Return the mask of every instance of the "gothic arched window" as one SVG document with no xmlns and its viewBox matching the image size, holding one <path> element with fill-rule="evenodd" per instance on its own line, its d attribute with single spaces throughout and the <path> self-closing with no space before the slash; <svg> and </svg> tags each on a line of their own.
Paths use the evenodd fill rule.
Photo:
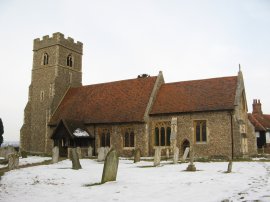
<svg viewBox="0 0 270 202">
<path fill-rule="evenodd" d="M 71 54 L 69 54 L 67 58 L 67 66 L 72 67 L 73 65 L 73 59 Z"/>
<path fill-rule="evenodd" d="M 48 65 L 49 59 L 49 55 L 46 53 L 44 53 L 43 58 L 43 65 Z"/>
<path fill-rule="evenodd" d="M 159 122 L 155 124 L 154 135 L 154 140 L 155 146 L 170 146 L 171 127 L 170 122 Z"/>
</svg>

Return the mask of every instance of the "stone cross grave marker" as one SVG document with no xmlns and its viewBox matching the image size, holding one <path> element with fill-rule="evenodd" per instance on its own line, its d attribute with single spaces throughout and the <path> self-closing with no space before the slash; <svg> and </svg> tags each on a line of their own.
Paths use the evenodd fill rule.
<svg viewBox="0 0 270 202">
<path fill-rule="evenodd" d="M 52 152 L 52 163 L 57 163 L 59 160 L 59 148 L 60 147 L 57 146 L 53 147 Z"/>
<path fill-rule="evenodd" d="M 9 153 L 8 160 L 8 166 L 9 170 L 17 169 L 19 166 L 19 155 L 14 153 L 10 154 Z"/>
<path fill-rule="evenodd" d="M 154 166 L 159 166 L 160 165 L 161 155 L 161 148 L 160 147 L 156 147 L 155 151 L 154 160 Z"/>
<path fill-rule="evenodd" d="M 188 147 L 186 147 L 182 158 L 183 163 L 186 159 L 188 155 L 190 148 Z"/>
<path fill-rule="evenodd" d="M 71 148 L 71 154 L 72 168 L 73 169 L 77 170 L 82 168 L 79 160 L 78 154 L 76 150 L 76 148 Z"/>
<path fill-rule="evenodd" d="M 91 157 L 89 158 L 93 157 L 93 149 L 90 145 L 88 148 L 88 157 Z"/>
<path fill-rule="evenodd" d="M 105 159 L 105 163 L 104 164 L 102 178 L 101 183 L 104 183 L 110 181 L 116 181 L 117 173 L 118 169 L 119 159 L 117 152 L 113 149 L 109 151 Z"/>
<path fill-rule="evenodd" d="M 175 146 L 174 151 L 173 163 L 176 164 L 178 163 L 179 155 L 179 149 L 180 148 L 176 147 Z"/>
<path fill-rule="evenodd" d="M 232 171 L 232 159 L 233 158 L 229 157 L 229 161 L 227 171 L 227 173 L 231 173 Z"/>
<path fill-rule="evenodd" d="M 140 162 L 141 154 L 141 150 L 138 148 L 137 147 L 134 151 L 134 163 Z"/>
<path fill-rule="evenodd" d="M 194 162 L 194 153 L 193 149 L 190 149 L 190 163 L 187 168 L 186 170 L 189 171 L 196 171 L 196 168 L 193 162 Z"/>
</svg>

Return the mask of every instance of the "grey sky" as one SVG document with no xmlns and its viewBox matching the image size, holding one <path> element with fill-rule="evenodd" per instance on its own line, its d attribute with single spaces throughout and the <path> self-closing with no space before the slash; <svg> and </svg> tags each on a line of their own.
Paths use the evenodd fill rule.
<svg viewBox="0 0 270 202">
<path fill-rule="evenodd" d="M 207 1 L 155 0 L 134 0 L 88 1 L 78 0 L 74 1 L 48 0 L 44 1 L 30 0 L 0 0 L 0 57 L 1 61 L 0 84 L 0 116 L 3 121 L 5 129 L 4 140 L 19 140 L 19 131 L 23 121 L 23 111 L 27 101 L 28 93 L 28 87 L 31 81 L 32 53 L 33 39 L 56 32 L 60 32 L 84 43 L 83 70 L 83 84 L 89 84 L 134 78 L 139 74 L 146 73 L 157 76 L 159 70 L 163 71 L 166 82 L 190 80 L 237 75 L 238 69 L 238 64 L 241 64 L 245 82 L 249 111 L 252 111 L 252 99 L 256 98 L 261 99 L 263 106 L 263 111 L 270 114 L 270 83 L 269 79 L 270 67 L 270 0 L 240 0 L 236 1 L 224 0 Z"/>
</svg>

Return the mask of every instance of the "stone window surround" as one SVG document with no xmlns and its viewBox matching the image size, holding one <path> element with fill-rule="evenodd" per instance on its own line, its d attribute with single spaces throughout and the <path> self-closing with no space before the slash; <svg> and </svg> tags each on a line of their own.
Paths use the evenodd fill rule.
<svg viewBox="0 0 270 202">
<path fill-rule="evenodd" d="M 72 54 L 70 54 L 72 53 L 68 54 L 67 59 L 67 64 L 65 64 L 69 67 L 74 67 L 74 58 Z"/>
<path fill-rule="evenodd" d="M 208 124 L 208 120 L 206 119 L 194 119 L 193 122 L 193 129 L 194 133 L 193 131 L 194 139 L 194 143 L 199 145 L 200 144 L 207 144 L 209 140 L 209 135 Z M 199 121 L 205 121 L 206 125 L 206 141 L 197 141 L 196 138 L 196 131 L 195 122 L 196 122 Z"/>
<path fill-rule="evenodd" d="M 44 52 L 43 55 L 42 61 L 42 65 L 48 65 L 49 61 L 49 56 L 47 52 Z"/>
<path fill-rule="evenodd" d="M 136 132 L 133 127 L 124 127 L 121 129 L 122 133 L 122 141 L 123 149 L 126 150 L 133 150 L 136 146 Z M 128 129 L 129 132 L 133 131 L 134 135 L 134 147 L 125 147 L 125 134 Z"/>
<path fill-rule="evenodd" d="M 108 134 L 109 131 L 110 141 L 110 146 L 108 147 L 111 147 L 112 143 L 112 129 L 108 127 L 103 127 L 105 128 L 100 128 L 98 131 L 98 136 L 99 140 L 97 141 L 98 143 L 98 147 L 103 147 L 100 145 L 102 145 L 101 143 L 102 139 L 102 135 L 104 131 L 106 135 L 107 134 Z M 105 147 L 107 147 L 106 144 Z"/>
<path fill-rule="evenodd" d="M 167 121 L 163 121 L 161 120 L 159 121 L 155 121 L 153 124 L 152 134 L 153 140 L 153 146 L 154 148 L 159 147 L 161 147 L 163 149 L 167 148 L 171 148 L 170 143 L 170 141 L 168 146 L 168 142 L 166 145 L 167 139 L 167 128 L 171 128 L 171 121 L 165 120 Z M 165 130 L 165 144 L 164 146 L 158 145 L 156 145 L 155 138 L 156 138 L 155 135 L 156 135 L 155 132 L 156 127 L 158 127 L 160 132 L 160 130 L 163 126 Z M 159 138 L 161 141 L 161 133 L 159 133 Z M 161 142 L 160 143 L 161 145 Z"/>
</svg>

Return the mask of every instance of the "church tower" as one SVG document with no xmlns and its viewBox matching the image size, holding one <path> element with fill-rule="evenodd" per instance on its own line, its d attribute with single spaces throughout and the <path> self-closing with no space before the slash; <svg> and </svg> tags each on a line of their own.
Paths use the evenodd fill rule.
<svg viewBox="0 0 270 202">
<path fill-rule="evenodd" d="M 83 45 L 80 41 L 75 43 L 73 39 L 69 37 L 66 39 L 63 34 L 59 33 L 54 33 L 52 37 L 45 36 L 41 39 L 34 39 L 32 76 L 31 83 L 29 87 L 29 96 L 27 104 L 24 111 L 24 123 L 20 132 L 20 146 L 22 150 L 33 153 L 51 153 L 52 143 L 50 139 L 50 133 L 49 128 L 47 125 L 51 117 L 65 94 L 70 87 L 82 86 L 82 63 Z"/>
</svg>

